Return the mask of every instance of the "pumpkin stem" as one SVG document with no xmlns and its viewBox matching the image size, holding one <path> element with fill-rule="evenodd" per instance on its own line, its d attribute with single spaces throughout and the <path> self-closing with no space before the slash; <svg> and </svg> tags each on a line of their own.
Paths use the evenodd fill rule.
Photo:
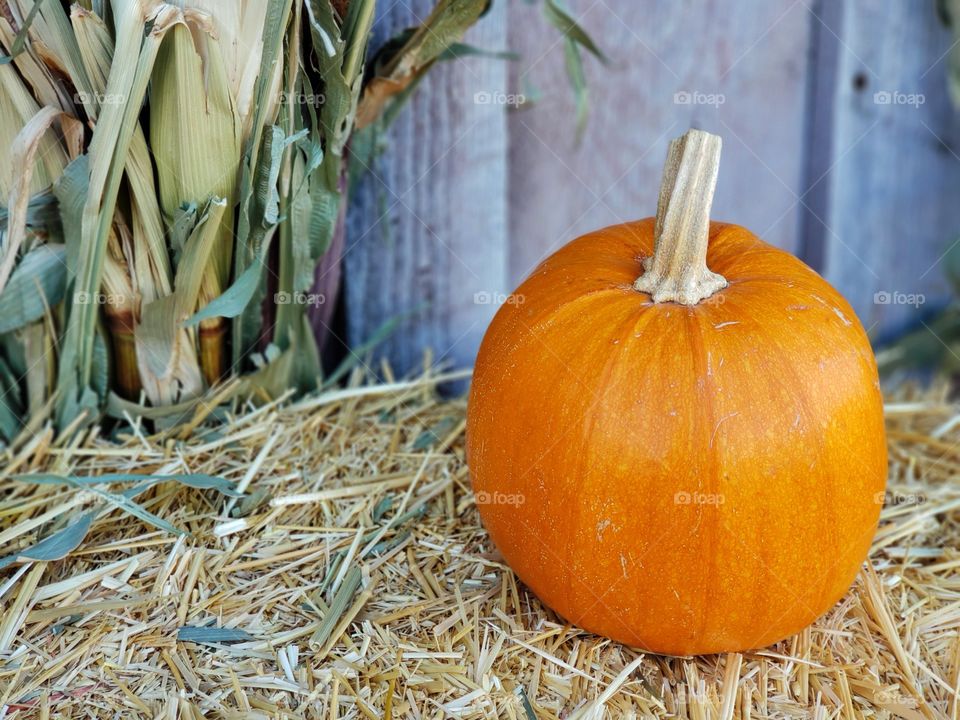
<svg viewBox="0 0 960 720">
<path fill-rule="evenodd" d="M 658 202 L 654 238 L 654 255 L 643 260 L 644 273 L 633 284 L 636 290 L 650 294 L 655 303 L 674 302 L 686 305 L 695 305 L 727 286 L 726 279 L 708 269 L 706 262 L 710 223 L 710 211 L 717 179 L 721 146 L 721 137 L 700 130 L 692 129 L 670 142 Z"/>
</svg>

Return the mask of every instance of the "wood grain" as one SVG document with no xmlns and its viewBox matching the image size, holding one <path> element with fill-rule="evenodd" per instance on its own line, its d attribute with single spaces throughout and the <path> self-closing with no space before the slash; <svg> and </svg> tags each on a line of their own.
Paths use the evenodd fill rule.
<svg viewBox="0 0 960 720">
<path fill-rule="evenodd" d="M 831 169 L 823 182 L 830 184 L 825 227 L 825 276 L 843 292 L 874 337 L 888 336 L 917 319 L 917 312 L 947 301 L 948 293 L 938 261 L 960 230 L 960 204 L 950 199 L 960 185 L 960 127 L 957 113 L 947 98 L 944 59 L 953 39 L 938 23 L 932 4 L 865 0 L 844 0 L 834 109 Z M 898 303 L 896 294 L 925 296 L 925 304 Z"/>
<path fill-rule="evenodd" d="M 592 110 L 584 136 L 577 139 L 574 101 L 565 72 L 563 41 L 542 16 L 542 3 L 503 0 L 471 32 L 469 42 L 490 49 L 510 48 L 523 54 L 517 63 L 475 58 L 435 67 L 391 132 L 388 149 L 351 198 L 347 237 L 345 298 L 349 343 L 359 345 L 389 318 L 408 312 L 401 330 L 378 350 L 402 373 L 420 364 L 424 347 L 454 365 L 469 365 L 498 303 L 546 256 L 578 235 L 603 226 L 652 215 L 668 139 L 693 126 L 722 135 L 725 144 L 712 217 L 745 225 L 763 238 L 800 256 L 820 271 L 848 298 L 874 338 L 888 337 L 949 297 L 938 261 L 960 230 L 960 207 L 947 193 L 960 186 L 960 116 L 946 97 L 944 60 L 952 38 L 938 23 L 932 4 L 881 0 L 769 0 L 645 2 L 630 0 L 568 0 L 567 7 L 612 59 L 609 67 L 585 56 Z M 381 6 L 376 35 L 381 39 L 427 15 L 431 0 Z M 511 112 L 497 100 L 506 92 L 536 101 Z M 924 304 L 910 304 L 907 296 L 923 296 Z"/>
<path fill-rule="evenodd" d="M 510 269 L 514 283 L 527 274 L 543 257 L 571 239 L 597 227 L 654 215 L 660 172 L 669 138 L 695 126 L 723 136 L 724 147 L 713 217 L 748 226 L 765 239 L 789 250 L 796 250 L 799 211 L 796 200 L 803 182 L 804 109 L 807 91 L 807 52 L 812 18 L 802 3 L 787 0 L 740 0 L 736 2 L 636 2 L 632 0 L 571 0 L 567 5 L 612 59 L 608 68 L 588 59 L 586 66 L 593 111 L 580 145 L 576 141 L 573 103 L 564 71 L 563 47 L 555 31 L 539 17 L 540 7 L 516 1 L 511 4 L 510 45 L 525 56 L 515 67 L 512 80 L 519 93 L 534 85 L 542 98 L 532 109 L 510 115 L 511 246 Z M 724 102 L 710 105 L 711 95 Z"/>
<path fill-rule="evenodd" d="M 353 347 L 367 339 L 384 322 L 399 315 L 407 316 L 398 332 L 376 350 L 401 374 L 421 364 L 424 348 L 431 348 L 435 359 L 458 366 L 471 365 L 479 342 L 497 307 L 493 300 L 507 291 L 507 131 L 504 107 L 484 102 L 485 94 L 506 92 L 507 68 L 503 60 L 473 57 L 436 64 L 391 129 L 387 148 L 350 197 L 346 251 L 345 298 L 349 342 Z M 426 17 L 434 3 L 429 0 L 412 0 L 379 4 L 375 45 Z M 467 42 L 488 49 L 505 49 L 506 7 L 501 1 L 468 33 Z"/>
</svg>

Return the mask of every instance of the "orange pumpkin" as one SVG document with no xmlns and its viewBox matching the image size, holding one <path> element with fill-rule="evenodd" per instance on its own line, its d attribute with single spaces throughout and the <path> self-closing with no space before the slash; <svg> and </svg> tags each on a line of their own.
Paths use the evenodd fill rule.
<svg viewBox="0 0 960 720">
<path fill-rule="evenodd" d="M 847 302 L 826 281 L 796 258 L 763 242 L 742 227 L 708 221 L 721 143 L 717 137 L 693 130 L 671 144 L 657 217 L 598 230 L 575 240 L 544 261 L 496 314 L 479 351 L 468 407 L 467 454 L 479 511 L 492 539 L 510 566 L 541 600 L 569 622 L 648 651 L 681 655 L 744 650 L 765 646 L 802 630 L 845 594 L 867 554 L 878 522 L 887 469 L 882 403 L 875 361 L 867 336 Z"/>
</svg>

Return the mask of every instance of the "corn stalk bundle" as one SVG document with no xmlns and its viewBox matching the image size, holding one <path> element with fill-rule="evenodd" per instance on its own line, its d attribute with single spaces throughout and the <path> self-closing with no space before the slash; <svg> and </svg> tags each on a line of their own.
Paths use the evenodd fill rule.
<svg viewBox="0 0 960 720">
<path fill-rule="evenodd" d="M 325 258 L 341 221 L 351 151 L 370 157 L 386 127 L 433 63 L 477 52 L 459 40 L 487 9 L 491 0 L 439 0 L 427 19 L 372 51 L 370 44 L 377 0 L 78 0 L 0 0 L 0 146 L 11 149 L 0 156 L 0 443 L 52 421 L 62 432 L 76 429 L 106 413 L 119 417 L 144 417 L 168 426 L 188 418 L 201 401 L 215 404 L 237 397 L 274 398 L 290 389 L 306 393 L 321 384 L 321 365 L 307 304 L 299 301 L 333 260 Z M 584 95 L 578 48 L 601 54 L 556 0 L 544 0 L 544 15 L 566 36 L 568 69 L 581 106 Z"/>
</svg>

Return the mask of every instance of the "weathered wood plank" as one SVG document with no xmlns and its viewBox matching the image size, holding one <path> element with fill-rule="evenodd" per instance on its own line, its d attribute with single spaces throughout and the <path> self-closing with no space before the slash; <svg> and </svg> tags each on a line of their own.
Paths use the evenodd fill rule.
<svg viewBox="0 0 960 720">
<path fill-rule="evenodd" d="M 874 337 L 888 335 L 916 318 L 917 306 L 906 302 L 910 295 L 924 294 L 928 308 L 947 299 L 947 287 L 937 261 L 960 230 L 960 205 L 953 198 L 960 181 L 960 121 L 947 96 L 944 60 L 953 38 L 938 24 L 933 3 L 891 2 L 887 0 L 844 0 L 840 36 L 831 167 L 823 182 L 830 183 L 824 275 L 844 293 Z"/>
<path fill-rule="evenodd" d="M 660 174 L 668 139 L 694 126 L 722 135 L 725 144 L 713 216 L 749 227 L 768 241 L 796 251 L 800 207 L 796 201 L 804 180 L 804 110 L 807 94 L 808 44 L 812 19 L 803 2 L 788 0 L 740 0 L 736 2 L 658 2 L 569 0 L 568 6 L 613 60 L 607 69 L 588 59 L 586 64 L 593 111 L 580 146 L 576 141 L 573 103 L 564 72 L 563 49 L 556 32 L 539 18 L 540 8 L 515 0 L 511 5 L 510 45 L 525 56 L 515 67 L 512 83 L 519 93 L 533 83 L 542 97 L 535 107 L 510 116 L 511 280 L 519 281 L 546 255 L 574 237 L 594 228 L 654 214 Z"/>
<path fill-rule="evenodd" d="M 348 217 L 345 288 L 348 341 L 353 347 L 368 338 L 385 320 L 408 313 L 399 332 L 378 348 L 377 354 L 389 358 L 396 372 L 406 372 L 420 364 L 425 348 L 432 348 L 435 358 L 458 366 L 471 365 L 482 335 L 497 306 L 483 301 L 507 290 L 506 203 L 506 120 L 502 106 L 475 102 L 476 94 L 506 91 L 506 62 L 494 59 L 468 58 L 435 65 L 389 133 L 389 147 L 351 196 Z M 427 16 L 434 0 L 411 0 L 397 3 L 382 3 L 376 27 L 378 42 Z M 506 43 L 506 6 L 498 2 L 468 35 L 469 43 L 489 49 L 503 49 Z"/>
</svg>

